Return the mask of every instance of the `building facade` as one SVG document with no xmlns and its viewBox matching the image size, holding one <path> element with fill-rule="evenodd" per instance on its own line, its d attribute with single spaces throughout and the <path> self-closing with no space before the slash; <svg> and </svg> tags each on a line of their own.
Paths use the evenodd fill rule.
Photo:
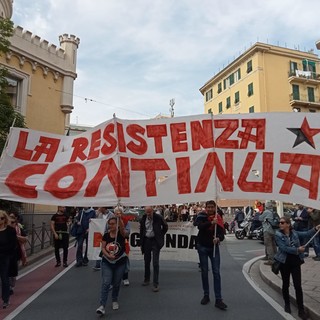
<svg viewBox="0 0 320 320">
<path fill-rule="evenodd" d="M 204 97 L 205 113 L 222 114 L 231 114 L 257 112 L 320 112 L 320 60 L 318 56 L 311 51 L 305 52 L 262 43 L 256 43 L 216 75 L 204 84 L 200 91 Z"/>
<path fill-rule="evenodd" d="M 231 114 L 261 112 L 320 112 L 320 59 L 313 51 L 305 52 L 262 43 L 256 43 L 208 81 L 199 89 L 204 97 L 204 107 L 205 113 L 222 114 Z M 238 207 L 253 206 L 255 200 L 233 200 L 223 199 L 218 202 L 221 207 L 228 208 L 232 213 Z M 281 215 L 282 203 L 279 202 L 278 211 Z"/>
<path fill-rule="evenodd" d="M 19 26 L 15 26 L 13 35 L 10 39 L 10 50 L 7 54 L 0 57 L 0 65 L 6 68 L 9 73 L 8 79 L 9 85 L 8 89 L 13 107 L 25 117 L 27 127 L 32 129 L 60 134 L 65 134 L 70 122 L 70 114 L 73 109 L 73 84 L 77 76 L 76 72 L 77 52 L 80 40 L 76 36 L 65 34 L 59 36 L 60 47 L 52 44 L 27 30 Z M 0 0 L 0 15 L 5 18 L 11 18 L 12 14 L 12 0 Z"/>
</svg>

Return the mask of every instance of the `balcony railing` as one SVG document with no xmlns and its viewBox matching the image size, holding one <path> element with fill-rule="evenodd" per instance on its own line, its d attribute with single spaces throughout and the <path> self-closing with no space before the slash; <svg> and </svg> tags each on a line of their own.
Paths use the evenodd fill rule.
<svg viewBox="0 0 320 320">
<path fill-rule="evenodd" d="M 298 104 L 304 106 L 309 106 L 320 107 L 320 99 L 309 99 L 309 96 L 305 94 L 295 94 L 291 93 L 289 96 L 290 102 L 291 105 L 295 105 Z"/>
<path fill-rule="evenodd" d="M 289 71 L 289 77 L 295 77 L 303 79 L 311 79 L 320 81 L 320 74 L 318 73 L 313 72 L 309 71 L 297 70 L 293 70 Z"/>
</svg>

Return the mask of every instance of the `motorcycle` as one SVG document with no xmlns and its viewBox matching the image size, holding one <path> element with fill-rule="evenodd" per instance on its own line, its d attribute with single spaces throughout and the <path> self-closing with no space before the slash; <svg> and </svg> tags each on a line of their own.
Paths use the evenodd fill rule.
<svg viewBox="0 0 320 320">
<path fill-rule="evenodd" d="M 254 238 L 259 240 L 263 240 L 263 231 L 262 226 L 260 226 L 257 228 L 253 230 L 251 230 L 252 222 L 253 220 L 251 215 L 249 214 L 243 221 L 240 225 L 240 228 L 235 231 L 235 235 L 237 239 L 242 240 L 246 237 L 249 239 L 253 239 Z"/>
</svg>

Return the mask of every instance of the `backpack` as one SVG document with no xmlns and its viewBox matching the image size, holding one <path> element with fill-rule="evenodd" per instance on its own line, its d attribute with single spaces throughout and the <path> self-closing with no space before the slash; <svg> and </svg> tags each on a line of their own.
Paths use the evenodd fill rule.
<svg viewBox="0 0 320 320">
<path fill-rule="evenodd" d="M 275 211 L 273 211 L 273 217 L 271 222 L 270 220 L 270 223 L 273 229 L 278 229 L 279 227 L 280 222 L 280 218 L 279 214 Z"/>
</svg>

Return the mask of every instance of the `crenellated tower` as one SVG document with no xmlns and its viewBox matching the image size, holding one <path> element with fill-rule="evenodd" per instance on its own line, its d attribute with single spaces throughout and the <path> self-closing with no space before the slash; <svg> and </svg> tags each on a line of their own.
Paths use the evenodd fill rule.
<svg viewBox="0 0 320 320">
<path fill-rule="evenodd" d="M 77 51 L 80 41 L 80 39 L 73 35 L 64 34 L 59 37 L 60 45 L 64 52 L 64 59 L 66 64 L 65 69 L 66 73 L 63 79 L 63 83 L 61 99 L 61 109 L 64 113 L 69 114 L 73 111 L 73 90 L 74 82 L 76 74 Z M 69 118 L 65 123 L 68 123 Z"/>
<path fill-rule="evenodd" d="M 2 18 L 6 18 L 11 19 L 13 12 L 13 0 L 0 0 L 0 17 Z"/>
</svg>

